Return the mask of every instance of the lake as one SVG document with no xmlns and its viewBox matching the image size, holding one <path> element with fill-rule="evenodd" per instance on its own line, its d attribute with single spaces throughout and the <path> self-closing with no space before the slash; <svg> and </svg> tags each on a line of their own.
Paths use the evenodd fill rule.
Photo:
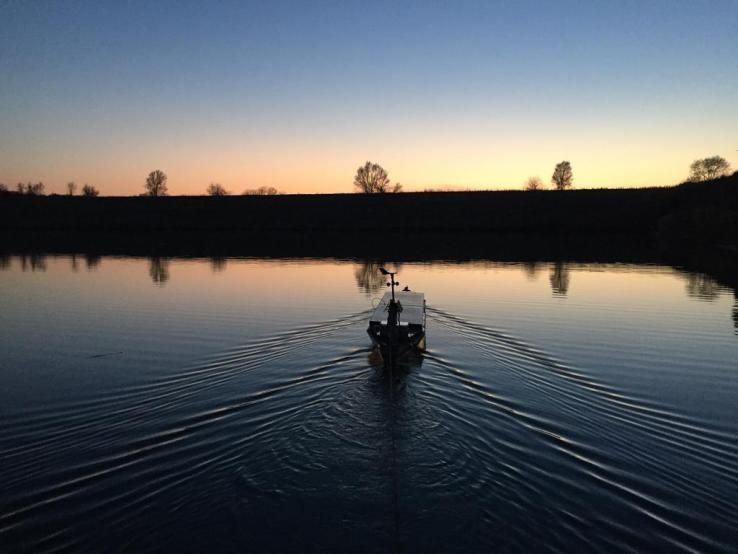
<svg viewBox="0 0 738 554">
<path fill-rule="evenodd" d="M 371 349 L 366 330 L 368 314 L 386 289 L 377 263 L 329 259 L 158 258 L 17 255 L 0 258 L 0 552 L 292 551 L 383 552 L 734 552 L 738 541 L 738 309 L 735 292 L 709 275 L 659 264 L 538 262 L 393 263 L 401 285 L 427 294 L 427 352 L 408 357 L 389 375 Z"/>
</svg>

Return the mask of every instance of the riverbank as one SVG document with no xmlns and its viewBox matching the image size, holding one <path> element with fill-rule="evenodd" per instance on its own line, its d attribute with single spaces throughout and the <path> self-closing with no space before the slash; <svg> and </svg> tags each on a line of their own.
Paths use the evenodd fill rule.
<svg viewBox="0 0 738 554">
<path fill-rule="evenodd" d="M 0 225 L 6 244 L 30 233 L 58 238 L 57 234 L 135 235 L 151 237 L 184 234 L 191 238 L 200 234 L 267 238 L 278 233 L 354 233 L 366 235 L 384 233 L 444 234 L 448 233 L 523 234 L 583 236 L 594 235 L 621 235 L 692 241 L 706 240 L 735 243 L 738 208 L 738 175 L 712 181 L 665 188 L 550 191 L 441 192 L 437 193 L 296 195 L 212 197 L 87 197 L 5 195 L 0 198 Z"/>
</svg>

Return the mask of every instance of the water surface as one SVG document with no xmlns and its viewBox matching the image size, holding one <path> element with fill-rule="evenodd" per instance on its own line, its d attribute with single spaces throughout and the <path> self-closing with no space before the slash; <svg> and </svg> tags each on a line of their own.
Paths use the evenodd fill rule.
<svg viewBox="0 0 738 554">
<path fill-rule="evenodd" d="M 4 551 L 269 551 L 728 552 L 735 551 L 738 489 L 738 311 L 735 293 L 706 275 L 655 265 L 543 263 L 400 263 L 400 283 L 425 293 L 428 301 L 428 352 L 408 359 L 390 376 L 372 352 L 365 330 L 369 310 L 385 290 L 376 264 L 355 261 L 14 256 L 2 258 L 0 277 L 0 549 Z"/>
</svg>

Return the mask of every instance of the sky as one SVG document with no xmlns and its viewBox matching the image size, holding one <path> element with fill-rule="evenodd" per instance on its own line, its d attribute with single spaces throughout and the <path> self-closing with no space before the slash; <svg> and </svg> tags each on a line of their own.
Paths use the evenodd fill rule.
<svg viewBox="0 0 738 554">
<path fill-rule="evenodd" d="M 209 183 L 217 181 L 233 192 L 269 185 L 288 193 L 352 192 L 355 170 L 367 160 L 380 163 L 405 190 L 520 188 L 529 176 L 539 176 L 548 183 L 557 161 L 571 161 L 575 187 L 661 186 L 683 181 L 693 160 L 718 154 L 738 168 L 738 0 L 501 1 L 416 1 L 226 2 L 40 1 L 0 0 L 0 184 L 43 180 L 49 192 L 63 192 L 67 181 L 93 184 L 105 195 L 141 194 L 146 176 L 154 168 L 167 172 L 170 194 L 203 194 Z"/>
</svg>

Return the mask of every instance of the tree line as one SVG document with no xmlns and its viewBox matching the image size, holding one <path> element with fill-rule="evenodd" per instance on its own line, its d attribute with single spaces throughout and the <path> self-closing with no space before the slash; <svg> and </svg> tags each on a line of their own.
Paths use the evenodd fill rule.
<svg viewBox="0 0 738 554">
<path fill-rule="evenodd" d="M 398 193 L 403 191 L 401 183 L 392 183 L 386 170 L 379 164 L 368 161 L 358 168 L 354 177 L 353 183 L 355 192 L 373 194 Z M 730 164 L 722 157 L 718 155 L 696 160 L 690 165 L 689 182 L 697 182 L 706 181 L 725 176 L 730 172 Z M 149 172 L 144 185 L 145 192 L 141 196 L 159 197 L 168 195 L 167 175 L 159 169 Z M 556 164 L 550 181 L 553 189 L 563 191 L 573 187 L 573 170 L 570 161 L 563 161 Z M 45 187 L 43 182 L 17 183 L 16 191 L 12 191 L 5 185 L 0 183 L 0 194 L 20 194 L 33 196 L 44 195 Z M 243 195 L 276 195 L 282 193 L 274 186 L 262 186 L 257 188 L 244 190 Z M 208 185 L 205 192 L 210 196 L 226 196 L 231 194 L 221 183 L 213 182 Z M 544 190 L 545 186 L 540 177 L 528 177 L 523 188 L 528 191 Z M 99 197 L 99 191 L 94 185 L 86 184 L 81 187 L 81 196 L 90 197 Z M 67 196 L 75 196 L 78 187 L 73 181 L 66 184 Z"/>
<path fill-rule="evenodd" d="M 690 166 L 690 171 L 687 180 L 689 182 L 697 182 L 708 181 L 729 175 L 730 170 L 730 165 L 725 158 L 716 155 L 711 157 L 695 160 Z M 573 186 L 573 174 L 570 162 L 563 161 L 556 165 L 551 180 L 552 187 L 557 190 L 565 190 Z M 529 177 L 524 186 L 524 190 L 531 191 L 543 190 L 545 187 L 542 180 L 538 177 Z"/>
</svg>

